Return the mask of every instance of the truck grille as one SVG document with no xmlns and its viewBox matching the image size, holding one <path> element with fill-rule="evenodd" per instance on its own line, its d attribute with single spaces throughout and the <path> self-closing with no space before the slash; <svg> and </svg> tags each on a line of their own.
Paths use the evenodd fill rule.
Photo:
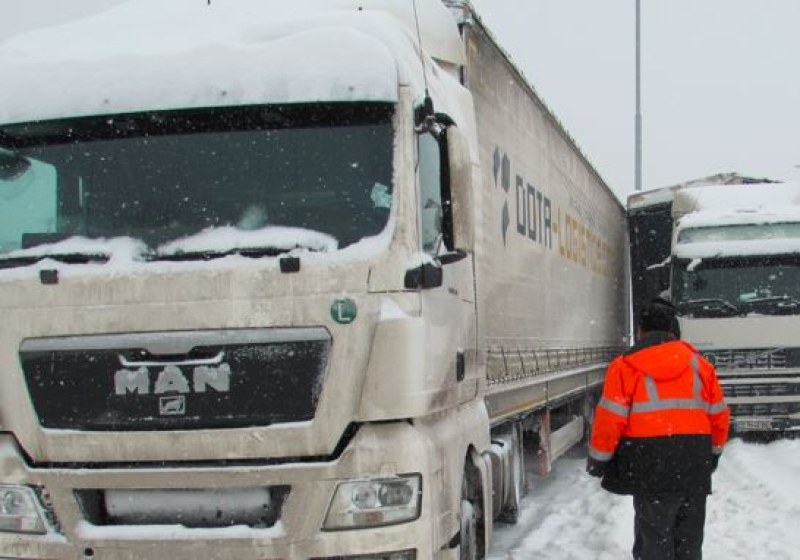
<svg viewBox="0 0 800 560">
<path fill-rule="evenodd" d="M 30 395 L 41 425 L 46 428 L 105 431 L 145 430 L 175 430 L 229 428 L 307 421 L 314 417 L 320 394 L 327 373 L 331 338 L 327 330 L 320 328 L 292 329 L 251 329 L 208 331 L 184 331 L 31 339 L 23 341 L 19 355 Z"/>
<path fill-rule="evenodd" d="M 723 392 L 726 397 L 762 397 L 789 396 L 800 395 L 800 383 L 770 382 L 772 383 L 727 383 L 723 382 L 722 385 Z"/>
<path fill-rule="evenodd" d="M 764 417 L 787 416 L 800 413 L 800 403 L 794 402 L 785 402 L 783 403 L 759 403 L 737 404 L 729 404 L 732 417 Z"/>
<path fill-rule="evenodd" d="M 800 348 L 761 348 L 759 349 L 727 349 L 702 351 L 703 356 L 716 366 L 718 370 L 760 369 L 767 370 L 794 368 L 800 367 Z"/>
</svg>

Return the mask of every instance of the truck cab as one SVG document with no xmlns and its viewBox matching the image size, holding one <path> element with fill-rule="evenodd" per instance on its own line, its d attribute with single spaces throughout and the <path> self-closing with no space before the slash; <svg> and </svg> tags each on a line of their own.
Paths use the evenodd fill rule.
<svg viewBox="0 0 800 560">
<path fill-rule="evenodd" d="M 456 554 L 464 456 L 471 444 L 487 449 L 489 436 L 478 392 L 472 262 L 470 189 L 477 150 L 469 94 L 452 73 L 464 62 L 461 38 L 448 8 L 434 0 L 419 4 L 426 52 L 420 52 L 410 4 L 361 7 L 352 2 L 270 10 L 266 3 L 129 2 L 83 21 L 18 37 L 0 52 L 5 79 L 0 102 L 0 304 L 4 319 L 0 337 L 0 493 L 0 555 L 63 559 L 156 557 L 195 558 L 199 547 L 237 558 L 428 557 Z M 439 448 L 437 432 L 451 434 L 452 448 Z M 439 494 L 431 490 L 445 484 L 459 492 Z M 150 29 L 146 46 L 139 42 L 141 28 Z"/>
<path fill-rule="evenodd" d="M 800 189 L 794 184 L 754 183 L 734 185 L 708 185 L 688 186 L 669 190 L 671 230 L 669 236 L 669 257 L 653 263 L 640 274 L 639 291 L 649 289 L 669 298 L 679 311 L 682 337 L 694 345 L 716 366 L 731 411 L 733 432 L 780 432 L 795 429 L 800 425 L 800 339 L 796 336 L 800 325 L 800 206 Z M 641 224 L 648 206 L 640 204 L 649 195 L 645 193 L 632 200 L 631 216 Z"/>
</svg>

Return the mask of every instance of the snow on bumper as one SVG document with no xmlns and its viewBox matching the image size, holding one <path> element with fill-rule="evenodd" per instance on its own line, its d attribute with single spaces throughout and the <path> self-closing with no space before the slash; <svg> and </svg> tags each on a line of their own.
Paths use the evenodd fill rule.
<svg viewBox="0 0 800 560">
<path fill-rule="evenodd" d="M 0 435 L 0 484 L 34 487 L 41 497 L 48 514 L 48 532 L 44 535 L 27 535 L 0 531 L 0 557 L 72 560 L 130 560 L 146 558 L 177 560 L 212 557 L 216 560 L 249 560 L 338 557 L 342 555 L 361 555 L 408 551 L 415 551 L 416 559 L 439 557 L 435 552 L 451 535 L 436 535 L 437 520 L 432 518 L 432 489 L 440 485 L 432 473 L 442 471 L 430 461 L 438 455 L 429 441 L 407 423 L 362 427 L 340 457 L 330 461 L 285 463 L 276 465 L 246 464 L 225 467 L 169 465 L 160 469 L 156 466 L 101 468 L 33 468 L 26 465 L 11 435 Z M 245 525 L 189 528 L 178 524 L 137 525 L 108 523 L 100 525 L 91 522 L 93 514 L 80 497 L 109 490 L 122 491 L 141 489 L 157 490 L 271 488 L 289 488 L 280 511 L 271 527 L 258 528 Z M 322 529 L 337 486 L 344 482 L 367 479 L 390 479 L 404 474 L 420 475 L 422 491 L 419 516 L 406 522 L 370 528 L 330 531 Z"/>
</svg>

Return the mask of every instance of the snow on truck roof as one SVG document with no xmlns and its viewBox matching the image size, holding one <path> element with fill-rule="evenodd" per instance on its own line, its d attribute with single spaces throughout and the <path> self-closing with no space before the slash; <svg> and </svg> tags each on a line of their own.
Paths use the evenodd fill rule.
<svg viewBox="0 0 800 560">
<path fill-rule="evenodd" d="M 673 203 L 681 208 L 672 212 L 684 214 L 689 210 L 732 208 L 760 208 L 766 205 L 771 206 L 800 205 L 800 183 L 769 181 L 767 182 L 755 182 L 726 184 L 722 183 L 703 183 L 693 182 L 636 193 L 629 196 L 627 205 L 629 210 L 638 210 L 661 204 Z"/>
<path fill-rule="evenodd" d="M 641 192 L 637 192 L 630 195 L 627 202 L 629 210 L 636 210 L 656 205 L 670 203 L 674 200 L 677 193 L 693 187 L 700 187 L 704 189 L 713 186 L 768 184 L 781 183 L 772 179 L 744 176 L 734 172 L 725 172 L 684 182 L 674 185 Z"/>
<path fill-rule="evenodd" d="M 295 103 L 321 101 L 397 101 L 398 84 L 409 84 L 420 97 L 424 89 L 412 3 L 393 0 L 305 0 L 299 3 L 282 0 L 211 0 L 133 0 L 91 17 L 13 37 L 0 46 L 0 123 L 6 124 L 83 115 L 108 114 L 148 110 L 272 103 Z M 463 48 L 454 19 L 440 0 L 417 0 L 423 48 L 430 57 L 453 64 L 465 64 Z"/>
<path fill-rule="evenodd" d="M 691 187 L 681 190 L 676 193 L 672 211 L 673 217 L 680 218 L 680 227 L 699 227 L 711 225 L 739 223 L 773 223 L 785 221 L 800 221 L 800 184 L 789 183 L 759 184 L 715 186 L 713 188 Z"/>
<path fill-rule="evenodd" d="M 676 256 L 682 258 L 700 258 L 754 255 L 800 254 L 800 185 L 791 183 L 772 183 L 766 184 L 731 185 L 717 188 L 688 187 L 676 193 L 672 215 L 677 219 L 678 243 L 675 248 Z"/>
</svg>

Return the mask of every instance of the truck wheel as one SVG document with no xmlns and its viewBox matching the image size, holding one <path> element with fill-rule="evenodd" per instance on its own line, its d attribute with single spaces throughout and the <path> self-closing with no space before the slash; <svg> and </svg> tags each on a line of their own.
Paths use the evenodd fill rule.
<svg viewBox="0 0 800 560">
<path fill-rule="evenodd" d="M 515 447 L 511 456 L 511 487 L 507 495 L 507 498 L 499 515 L 497 520 L 511 524 L 516 524 L 519 518 L 522 497 L 524 493 L 524 467 L 523 452 L 520 440 L 515 437 L 514 442 Z"/>
<path fill-rule="evenodd" d="M 459 546 L 460 551 L 459 560 L 477 560 L 477 519 L 474 507 L 468 499 L 462 497 L 460 517 L 461 515 Z"/>
</svg>

